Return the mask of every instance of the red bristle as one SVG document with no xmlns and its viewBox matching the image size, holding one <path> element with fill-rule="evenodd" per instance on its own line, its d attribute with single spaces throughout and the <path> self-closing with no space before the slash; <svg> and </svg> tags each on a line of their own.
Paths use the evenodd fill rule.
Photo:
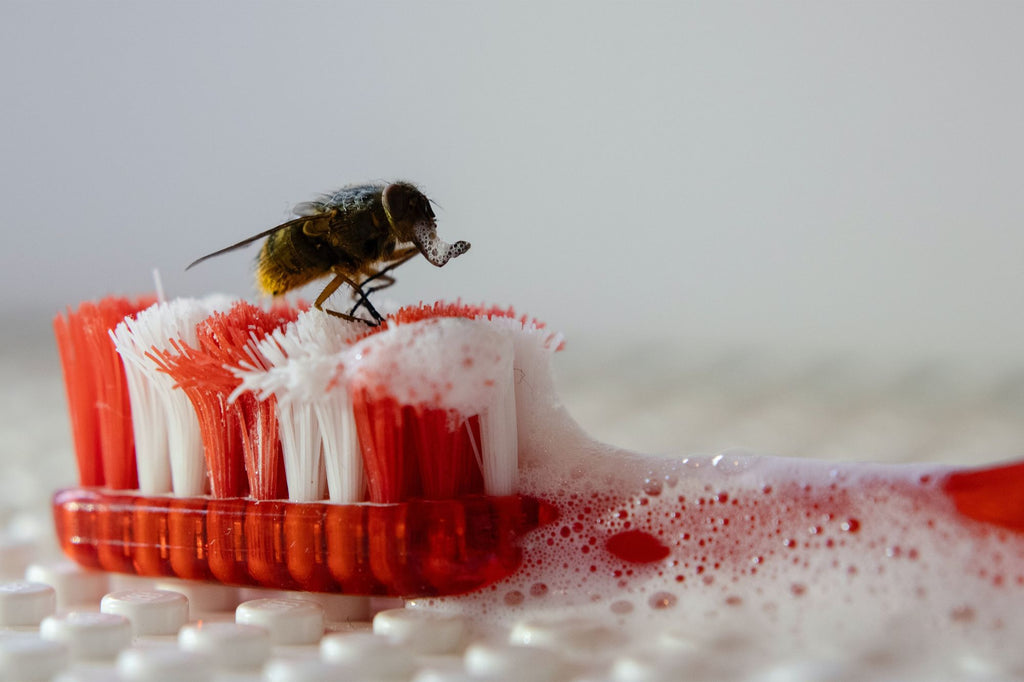
<svg viewBox="0 0 1024 682">
<path fill-rule="evenodd" d="M 225 390 L 220 383 L 209 380 L 214 376 L 222 378 L 225 371 L 218 359 L 182 343 L 172 342 L 172 349 L 155 352 L 152 356 L 158 367 L 170 375 L 185 393 L 194 408 L 199 424 L 212 495 L 216 497 L 240 497 L 248 494 L 248 484 L 244 472 L 244 460 L 237 412 L 228 405 L 227 399 L 233 389 Z"/>
<path fill-rule="evenodd" d="M 467 420 L 448 410 L 400 404 L 386 393 L 386 387 L 357 386 L 353 387 L 352 397 L 357 431 L 362 450 L 370 502 L 393 503 L 420 496 L 429 499 L 446 499 L 467 494 L 484 493 L 483 479 L 475 449 L 480 447 L 479 417 L 474 416 Z"/>
<path fill-rule="evenodd" d="M 448 499 L 467 494 L 482 494 L 484 490 L 482 474 L 474 448 L 480 448 L 479 416 L 474 416 L 467 420 L 455 413 L 439 409 L 417 409 L 413 418 L 406 422 L 407 435 L 406 446 L 409 451 L 416 453 L 424 498 L 432 499 Z"/>
<path fill-rule="evenodd" d="M 228 404 L 228 398 L 241 382 L 228 368 L 254 363 L 247 346 L 254 339 L 258 341 L 277 328 L 294 320 L 298 313 L 294 308 L 279 306 L 268 312 L 246 303 L 239 303 L 226 313 L 215 313 L 197 325 L 198 348 L 175 342 L 173 351 L 158 352 L 154 357 L 161 369 L 171 375 L 190 399 L 198 415 L 213 495 L 217 497 L 251 496 L 257 499 L 273 499 L 283 497 L 286 491 L 276 419 L 274 399 L 258 400 L 250 394 L 242 394 L 234 403 Z"/>
<path fill-rule="evenodd" d="M 513 307 L 503 308 L 496 306 L 487 306 L 483 304 L 466 304 L 457 299 L 455 302 L 438 301 L 432 304 L 426 304 L 422 302 L 417 305 L 404 307 L 388 318 L 386 323 L 397 324 L 409 324 L 427 319 L 459 317 L 472 319 L 479 317 L 502 317 L 515 318 Z"/>
<path fill-rule="evenodd" d="M 513 307 L 490 306 L 483 304 L 467 304 L 457 300 L 453 302 L 438 301 L 431 304 L 421 302 L 416 305 L 403 307 L 389 316 L 378 326 L 368 328 L 353 339 L 353 343 L 369 336 L 385 331 L 394 325 L 406 325 L 431 319 L 446 318 L 457 318 L 474 319 L 483 317 L 488 319 L 499 318 L 517 319 Z M 518 318 L 522 324 L 533 324 L 543 329 L 544 323 L 524 315 Z"/>
<path fill-rule="evenodd" d="M 354 382 L 351 392 L 356 423 L 371 502 L 393 502 L 405 500 L 410 495 L 420 495 L 429 499 L 446 499 L 460 495 L 480 493 L 484 490 L 479 449 L 482 445 L 478 415 L 463 416 L 444 409 L 429 408 L 422 405 L 399 405 L 388 393 L 388 377 L 367 378 Z M 439 302 L 407 307 L 390 316 L 381 326 L 365 331 L 361 339 L 393 327 L 442 318 L 500 318 L 517 319 L 513 308 L 456 303 Z M 518 319 L 522 325 L 532 324 L 540 328 L 543 324 L 524 316 Z"/>
<path fill-rule="evenodd" d="M 380 326 L 369 328 L 356 340 L 384 331 L 391 326 L 410 324 L 430 319 L 445 318 L 460 318 L 473 319 L 484 318 L 488 319 L 501 318 L 516 319 L 524 327 L 531 325 L 539 329 L 545 328 L 545 323 L 527 315 L 517 316 L 512 305 L 505 308 L 496 305 L 476 304 L 467 304 L 458 299 L 454 302 L 437 301 L 431 304 L 421 302 L 417 305 L 404 307 L 388 317 Z M 565 343 L 563 339 L 555 350 L 559 351 L 564 350 Z"/>
<path fill-rule="evenodd" d="M 69 310 L 67 316 L 57 315 L 53 322 L 57 346 L 62 366 L 73 440 L 78 467 L 80 483 L 84 486 L 101 486 L 104 482 L 99 446 L 98 425 L 95 412 L 96 398 L 96 387 L 92 380 L 92 370 L 84 358 L 86 346 L 80 318 Z"/>
<path fill-rule="evenodd" d="M 298 299 L 291 301 L 283 297 L 273 298 L 267 311 L 270 316 L 290 321 L 294 321 L 298 314 L 305 312 L 310 308 L 309 302 L 302 299 Z"/>
<path fill-rule="evenodd" d="M 418 486 L 418 470 L 411 450 L 405 443 L 402 407 L 394 399 L 381 395 L 379 390 L 354 386 L 352 390 L 353 409 L 358 438 L 361 446 L 369 500 L 375 503 L 393 503 L 402 501 L 415 493 Z"/>
<path fill-rule="evenodd" d="M 233 406 L 237 411 L 241 425 L 242 445 L 250 492 L 255 499 L 266 500 L 287 497 L 286 480 L 279 436 L 276 412 L 276 398 L 271 396 L 265 400 L 258 400 L 249 392 L 238 397 Z"/>
<path fill-rule="evenodd" d="M 63 369 L 80 480 L 83 485 L 95 486 L 102 485 L 118 489 L 131 489 L 137 487 L 137 479 L 129 397 L 122 361 L 109 336 L 109 331 L 126 317 L 146 308 L 154 302 L 152 297 L 133 300 L 108 296 L 97 303 L 82 303 L 76 311 L 67 310 L 66 316 L 58 315 L 54 321 L 54 329 Z"/>
</svg>

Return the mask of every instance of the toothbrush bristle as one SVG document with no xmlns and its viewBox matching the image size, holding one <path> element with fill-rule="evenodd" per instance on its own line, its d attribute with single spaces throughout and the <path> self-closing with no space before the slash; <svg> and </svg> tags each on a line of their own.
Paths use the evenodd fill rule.
<svg viewBox="0 0 1024 682">
<path fill-rule="evenodd" d="M 368 490 L 369 501 L 376 503 L 395 503 L 416 495 L 419 491 L 415 460 L 405 446 L 402 407 L 392 400 L 374 400 L 369 389 L 356 389 L 353 393 L 354 418 L 361 449 Z"/>
<path fill-rule="evenodd" d="M 458 317 L 470 319 L 481 317 L 504 317 L 515 318 L 515 313 L 512 307 L 489 306 L 482 304 L 465 304 L 460 299 L 453 302 L 438 301 L 432 304 L 427 304 L 422 302 L 417 305 L 404 307 L 388 317 L 385 323 L 392 324 L 409 324 L 429 319 Z"/>
<path fill-rule="evenodd" d="M 417 305 L 404 307 L 388 317 L 382 325 L 364 332 L 364 337 L 387 329 L 394 326 L 442 318 L 459 318 L 485 320 L 506 324 L 510 330 L 517 327 L 529 332 L 543 331 L 547 327 L 544 322 L 525 314 L 518 316 L 512 306 L 505 307 L 482 304 L 467 304 L 458 299 L 454 302 L 439 301 L 431 304 L 421 302 Z M 565 339 L 559 334 L 551 334 L 549 339 L 556 339 L 553 350 L 560 351 L 565 349 Z"/>
<path fill-rule="evenodd" d="M 442 316 L 396 326 L 384 332 L 368 336 L 352 347 L 353 362 L 346 372 L 372 502 L 393 502 L 414 495 L 435 498 L 478 492 L 497 495 L 513 494 L 517 457 L 514 399 L 514 347 L 507 336 L 495 330 L 489 321 Z"/>
<path fill-rule="evenodd" d="M 228 309 L 230 300 L 222 295 L 200 299 L 181 298 L 152 305 L 117 325 L 110 335 L 124 364 L 132 407 L 132 413 L 140 491 L 149 495 L 172 491 L 179 496 L 185 497 L 204 494 L 206 487 L 206 476 L 198 420 L 190 402 L 184 392 L 177 390 L 173 379 L 159 369 L 152 356 L 155 351 L 168 350 L 174 341 L 197 344 L 195 326 L 214 311 Z"/>
<path fill-rule="evenodd" d="M 333 502 L 361 502 L 363 490 L 362 466 L 355 440 L 351 403 L 345 390 L 332 384 L 341 368 L 337 356 L 351 345 L 351 339 L 357 337 L 364 326 L 360 323 L 336 319 L 314 310 L 301 313 L 294 322 L 274 331 L 256 344 L 256 350 L 265 360 L 264 365 L 246 367 L 236 372 L 242 383 L 237 391 L 250 391 L 262 398 L 275 396 L 279 430 L 289 499 L 293 501 L 313 501 L 322 499 L 325 485 Z"/>
<path fill-rule="evenodd" d="M 154 352 L 158 365 L 174 379 L 191 400 L 199 420 L 212 494 L 217 497 L 252 496 L 258 499 L 274 499 L 283 496 L 284 484 L 274 399 L 259 400 L 250 393 L 244 393 L 231 403 L 228 399 L 242 381 L 229 368 L 262 363 L 262 359 L 254 350 L 254 344 L 272 331 L 295 319 L 297 310 L 282 308 L 269 312 L 240 301 L 226 313 L 216 312 L 196 325 L 197 348 L 183 342 L 174 343 L 172 350 Z"/>
<path fill-rule="evenodd" d="M 58 349 L 64 370 L 65 384 L 81 484 L 88 486 L 104 485 L 121 489 L 135 488 L 137 484 L 131 412 L 127 383 L 122 363 L 108 332 L 125 318 L 152 304 L 153 298 L 142 298 L 134 301 L 124 298 L 108 297 L 96 303 L 82 303 L 77 310 L 54 317 L 54 328 Z"/>
</svg>

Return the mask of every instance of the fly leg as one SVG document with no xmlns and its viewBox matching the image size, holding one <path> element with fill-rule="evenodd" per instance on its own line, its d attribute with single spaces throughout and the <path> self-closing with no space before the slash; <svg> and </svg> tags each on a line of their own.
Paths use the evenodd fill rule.
<svg viewBox="0 0 1024 682">
<path fill-rule="evenodd" d="M 348 314 L 353 316 L 360 307 L 365 307 L 374 317 L 381 321 L 376 311 L 370 303 L 368 298 L 370 294 L 388 287 L 394 284 L 395 279 L 388 274 L 381 278 L 385 283 L 366 289 L 363 288 L 367 280 L 362 283 L 357 291 L 359 295 L 358 299 Z"/>
<path fill-rule="evenodd" d="M 395 278 L 387 273 L 408 261 L 420 252 L 414 245 L 395 253 L 393 262 L 367 278 L 358 286 L 352 285 L 358 295 L 358 300 L 349 312 L 350 316 L 355 314 L 359 307 L 365 307 L 378 323 L 384 320 L 368 300 L 369 295 L 377 291 L 387 288 L 395 283 Z M 366 285 L 375 280 L 381 280 L 377 285 L 368 289 L 363 289 Z"/>
<path fill-rule="evenodd" d="M 326 286 L 314 302 L 314 307 L 330 315 L 349 320 L 362 322 L 370 326 L 378 326 L 383 319 L 366 299 L 366 296 L 360 286 L 350 278 L 340 273 L 335 273 L 334 277 Z M 348 314 L 324 308 L 323 303 L 343 284 L 348 284 L 366 305 L 368 310 L 376 321 L 372 322 L 353 315 L 359 304 Z"/>
</svg>

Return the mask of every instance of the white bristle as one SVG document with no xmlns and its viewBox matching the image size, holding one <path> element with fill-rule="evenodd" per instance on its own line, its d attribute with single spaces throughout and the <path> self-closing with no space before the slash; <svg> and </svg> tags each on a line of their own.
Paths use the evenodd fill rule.
<svg viewBox="0 0 1024 682">
<path fill-rule="evenodd" d="M 325 483 L 323 460 L 323 451 L 318 421 L 312 404 L 278 400 L 276 407 L 279 424 L 279 434 L 281 442 L 289 499 L 293 501 L 315 501 L 323 498 Z"/>
<path fill-rule="evenodd" d="M 486 490 L 488 494 L 499 495 L 510 495 L 515 492 L 518 470 L 518 455 L 516 405 L 512 369 L 512 357 L 509 353 L 508 362 L 509 366 L 508 379 L 496 388 L 490 402 L 480 416 L 481 448 L 481 466 Z"/>
<path fill-rule="evenodd" d="M 127 318 L 111 331 L 111 336 L 124 364 L 131 403 L 140 491 L 149 494 L 163 493 L 172 490 L 179 496 L 203 495 L 206 485 L 206 470 L 198 421 L 193 408 L 185 393 L 175 388 L 175 381 L 167 374 L 158 370 L 150 355 L 151 349 L 162 350 L 170 347 L 172 340 L 180 339 L 191 346 L 197 343 L 195 328 L 197 323 L 215 311 L 229 309 L 231 300 L 223 296 L 212 296 L 201 300 L 180 298 L 167 303 L 157 303 L 131 318 Z"/>
<path fill-rule="evenodd" d="M 252 350 L 262 359 L 236 373 L 243 381 L 231 398 L 243 391 L 252 391 L 263 399 L 273 394 L 277 399 L 278 422 L 289 500 L 308 501 L 322 499 L 325 479 L 331 501 L 354 502 L 362 499 L 362 466 L 354 436 L 354 426 L 350 402 L 342 386 L 331 386 L 338 363 L 338 354 L 349 346 L 348 339 L 362 329 L 358 325 L 323 314 L 321 311 L 311 310 L 300 314 L 296 321 L 254 343 Z"/>
<path fill-rule="evenodd" d="M 152 344 L 147 341 L 146 329 L 134 320 L 128 318 L 116 326 L 110 333 L 117 350 L 122 357 L 130 400 L 139 488 L 145 494 L 156 494 L 169 492 L 171 488 L 170 466 L 168 452 L 168 428 L 165 401 L 158 386 L 152 379 L 146 367 L 147 359 L 144 354 Z"/>
<path fill-rule="evenodd" d="M 364 500 L 365 479 L 351 400 L 344 386 L 333 387 L 328 394 L 314 404 L 323 444 L 329 499 L 336 503 L 348 503 Z"/>
<path fill-rule="evenodd" d="M 550 332 L 535 322 L 500 316 L 489 317 L 485 315 L 475 319 L 490 325 L 504 337 L 512 340 L 511 379 L 503 385 L 504 390 L 496 391 L 481 420 L 481 437 L 487 445 L 482 450 L 491 455 L 483 457 L 486 490 L 489 494 L 500 495 L 512 494 L 515 490 L 518 473 L 518 445 L 525 439 L 518 434 L 517 417 L 529 403 L 536 400 L 536 391 L 544 389 L 531 381 L 552 375 L 548 366 L 551 355 L 563 344 L 563 334 Z"/>
<path fill-rule="evenodd" d="M 483 318 L 497 330 L 511 338 L 514 349 L 514 404 L 512 408 L 518 416 L 537 408 L 537 403 L 543 396 L 556 394 L 552 383 L 550 366 L 551 356 L 563 345 L 564 337 L 561 333 L 552 332 L 533 321 L 523 322 L 513 318 L 503 317 Z M 535 441 L 534 434 L 527 432 L 517 433 L 517 443 L 521 445 Z M 522 429 L 524 423 L 519 422 Z"/>
</svg>

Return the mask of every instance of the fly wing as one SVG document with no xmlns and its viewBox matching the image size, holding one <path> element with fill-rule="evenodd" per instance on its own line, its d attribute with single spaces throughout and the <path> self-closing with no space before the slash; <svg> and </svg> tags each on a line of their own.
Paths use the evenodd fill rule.
<svg viewBox="0 0 1024 682">
<path fill-rule="evenodd" d="M 274 227 L 229 246 L 204 256 L 194 261 L 187 266 L 187 270 L 200 263 L 209 259 L 244 247 L 258 240 L 269 236 L 280 230 L 298 225 L 302 225 L 307 234 L 314 234 L 326 231 L 332 214 L 322 214 L 318 216 L 305 216 L 294 219 Z"/>
<path fill-rule="evenodd" d="M 297 204 L 292 208 L 292 212 L 297 216 L 307 217 L 319 215 L 328 211 L 331 207 L 323 200 L 318 201 L 308 201 Z"/>
</svg>

